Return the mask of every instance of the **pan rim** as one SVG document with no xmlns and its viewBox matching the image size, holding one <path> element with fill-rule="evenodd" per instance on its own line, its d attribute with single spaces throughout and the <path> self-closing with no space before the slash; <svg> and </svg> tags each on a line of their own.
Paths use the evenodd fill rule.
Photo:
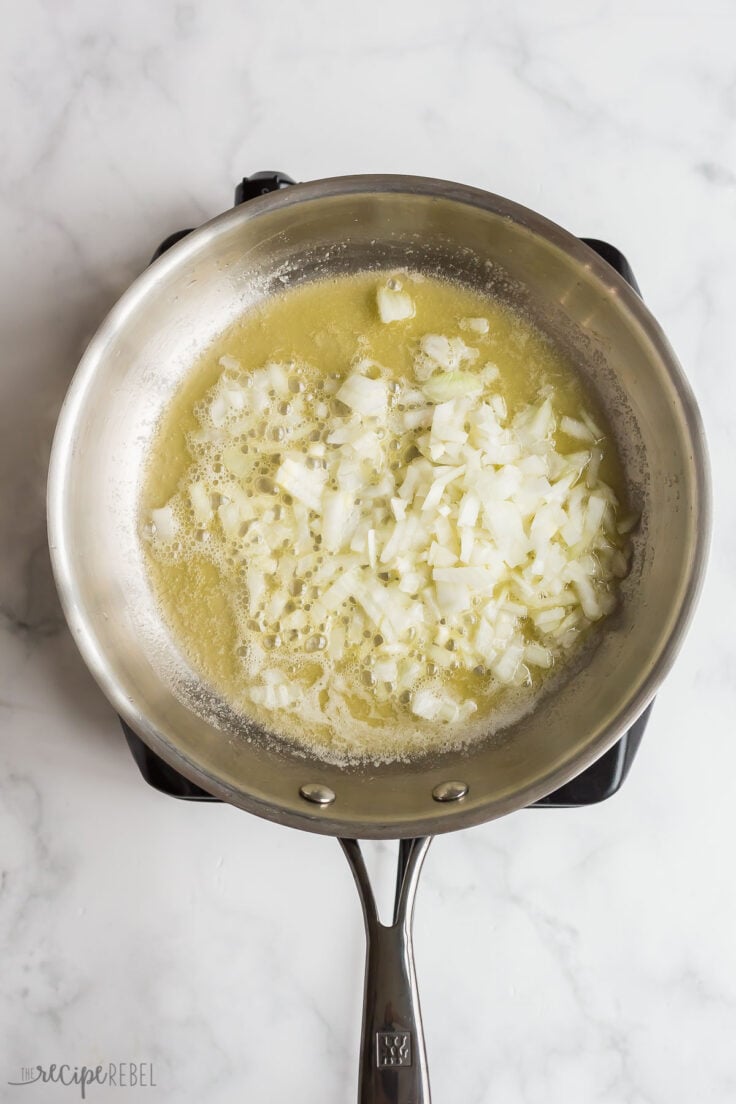
<svg viewBox="0 0 736 1104">
<path fill-rule="evenodd" d="M 693 392 L 663 331 L 638 295 L 598 254 L 566 230 L 528 208 L 490 192 L 449 181 L 412 176 L 378 174 L 329 178 L 298 185 L 267 195 L 217 216 L 176 244 L 134 281 L 108 313 L 90 342 L 75 373 L 61 409 L 52 448 L 47 491 L 48 532 L 53 572 L 65 617 L 85 663 L 112 706 L 155 752 L 183 775 L 220 799 L 273 821 L 329 835 L 353 835 L 368 838 L 393 838 L 443 832 L 479 824 L 533 803 L 573 778 L 603 754 L 646 708 L 676 658 L 693 615 L 704 577 L 711 530 L 711 488 L 704 430 Z M 307 808 L 299 813 L 277 806 L 255 793 L 239 789 L 207 772 L 154 730 L 138 707 L 119 687 L 113 665 L 104 652 L 78 598 L 66 526 L 65 491 L 73 450 L 76 421 L 108 340 L 132 312 L 151 287 L 237 223 L 250 221 L 279 208 L 337 196 L 394 192 L 457 202 L 508 218 L 565 252 L 591 273 L 640 331 L 664 364 L 681 409 L 693 449 L 694 501 L 696 513 L 690 570 L 678 612 L 667 639 L 636 693 L 627 696 L 613 721 L 602 727 L 586 744 L 545 775 L 503 798 L 445 807 L 442 817 L 376 823 L 342 819 L 337 808 Z"/>
</svg>

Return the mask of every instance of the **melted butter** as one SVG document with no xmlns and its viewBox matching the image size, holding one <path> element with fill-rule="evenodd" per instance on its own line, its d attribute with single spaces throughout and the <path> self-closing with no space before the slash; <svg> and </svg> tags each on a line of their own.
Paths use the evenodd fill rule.
<svg viewBox="0 0 736 1104">
<path fill-rule="evenodd" d="M 346 376 L 357 352 L 387 367 L 394 380 L 413 380 L 413 361 L 420 338 L 427 333 L 458 336 L 481 353 L 478 363 L 493 362 L 500 372 L 493 391 L 504 396 L 509 416 L 538 399 L 540 388 L 552 387 L 556 413 L 578 417 L 583 406 L 605 430 L 606 420 L 571 364 L 520 315 L 471 289 L 433 279 L 401 274 L 402 285 L 415 303 L 415 316 L 398 324 L 383 325 L 376 311 L 377 273 L 366 273 L 289 289 L 243 317 L 227 331 L 195 365 L 161 420 L 152 448 L 141 500 L 143 518 L 189 484 L 201 458 L 193 438 L 201 424 L 205 396 L 222 374 L 221 356 L 236 359 L 245 375 L 274 360 L 301 364 L 303 386 L 319 390 L 320 380 Z M 196 551 L 195 522 L 184 518 L 186 554 L 166 556 L 147 544 L 147 558 L 152 584 L 164 616 L 194 669 L 236 710 L 278 734 L 308 745 L 335 759 L 365 755 L 386 758 L 454 745 L 495 729 L 532 707 L 544 679 L 540 672 L 530 674 L 526 686 L 505 687 L 472 670 L 444 670 L 440 676 L 459 700 L 471 698 L 479 704 L 475 718 L 458 729 L 419 719 L 386 687 L 371 688 L 363 680 L 364 641 L 349 647 L 330 673 L 346 685 L 345 710 L 335 715 L 266 710 L 249 700 L 252 679 L 245 668 L 250 622 L 241 566 Z M 305 656 L 303 640 L 292 647 L 281 645 L 278 662 L 287 675 L 308 690 L 318 686 L 326 671 L 319 657 Z M 601 477 L 623 498 L 623 479 L 610 433 L 602 444 Z M 258 479 L 270 479 L 279 463 L 279 452 L 259 454 L 259 438 L 249 438 L 247 448 L 259 460 Z M 489 320 L 488 334 L 476 333 L 461 322 L 477 316 Z M 408 437 L 398 450 L 397 486 L 407 463 Z M 558 449 L 573 452 L 585 446 L 558 433 Z M 323 686 L 317 698 L 324 708 L 329 700 Z M 267 436 L 270 422 L 266 413 L 260 428 Z"/>
</svg>

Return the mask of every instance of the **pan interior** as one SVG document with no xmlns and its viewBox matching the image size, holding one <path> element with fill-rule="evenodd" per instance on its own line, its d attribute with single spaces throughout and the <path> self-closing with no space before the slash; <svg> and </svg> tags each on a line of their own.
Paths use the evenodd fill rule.
<svg viewBox="0 0 736 1104">
<path fill-rule="evenodd" d="M 68 618 L 88 664 L 117 709 L 156 752 L 205 789 L 264 816 L 323 832 L 367 837 L 424 834 L 478 822 L 527 804 L 574 776 L 607 748 L 645 705 L 670 660 L 694 593 L 702 554 L 703 462 L 695 411 L 670 350 L 632 292 L 587 249 L 549 223 L 496 197 L 434 182 L 358 178 L 296 187 L 221 216 L 171 250 L 129 290 L 93 339 L 65 404 L 55 442 L 49 493 L 49 519 L 56 574 Z M 462 281 L 520 309 L 577 363 L 613 424 L 632 499 L 645 520 L 634 544 L 634 567 L 624 586 L 621 607 L 608 624 L 587 664 L 535 710 L 501 735 L 464 752 L 377 766 L 340 770 L 255 731 L 243 732 L 243 722 L 199 682 L 170 638 L 153 597 L 137 534 L 138 498 L 149 444 L 161 413 L 200 353 L 248 306 L 290 284 L 372 268 L 403 267 Z M 458 804 L 440 805 L 432 799 L 433 786 L 452 778 L 468 783 L 469 794 Z M 334 790 L 337 799 L 326 810 L 308 805 L 299 795 L 300 785 L 319 781 Z"/>
</svg>

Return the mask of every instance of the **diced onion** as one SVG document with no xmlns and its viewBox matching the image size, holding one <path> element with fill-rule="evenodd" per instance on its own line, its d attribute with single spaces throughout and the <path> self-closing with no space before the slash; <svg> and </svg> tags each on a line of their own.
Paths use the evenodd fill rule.
<svg viewBox="0 0 736 1104">
<path fill-rule="evenodd" d="M 377 296 L 377 305 L 381 321 L 386 324 L 407 319 L 414 316 L 415 310 L 413 301 L 409 295 L 399 287 L 393 288 L 388 285 L 383 285 L 378 287 Z"/>
<path fill-rule="evenodd" d="M 320 511 L 324 485 L 327 480 L 327 473 L 321 469 L 311 469 L 299 460 L 287 457 L 282 463 L 275 475 L 275 482 L 291 495 L 310 509 Z"/>
<path fill-rule="evenodd" d="M 474 395 L 479 394 L 483 389 L 484 384 L 481 378 L 468 372 L 452 371 L 444 374 L 431 377 L 423 386 L 424 393 L 429 400 L 433 402 L 441 403 L 457 396 Z"/>
<path fill-rule="evenodd" d="M 243 666 L 257 682 L 248 690 L 251 702 L 266 709 L 298 710 L 318 724 L 323 692 L 343 703 L 354 689 L 335 664 L 363 662 L 362 698 L 381 702 L 398 693 L 415 718 L 437 725 L 460 725 L 478 708 L 474 699 L 458 700 L 447 689 L 454 670 L 482 671 L 486 687 L 521 687 L 552 667 L 591 625 L 615 606 L 614 581 L 627 573 L 629 560 L 624 535 L 636 525 L 639 515 L 617 516 L 617 497 L 600 476 L 603 432 L 585 410 L 574 418 L 557 410 L 551 393 L 542 387 L 537 401 L 510 414 L 494 363 L 477 364 L 480 353 L 458 336 L 429 333 L 414 348 L 414 382 L 397 378 L 365 356 L 355 358 L 343 378 L 322 381 L 319 399 L 308 391 L 297 366 L 271 360 L 244 381 L 238 360 L 222 356 L 223 375 L 208 395 L 199 429 L 192 435 L 199 457 L 189 481 L 168 504 L 150 512 L 149 540 L 170 555 L 183 536 L 181 519 L 193 517 L 203 557 L 225 548 L 243 583 Z M 414 303 L 395 278 L 377 287 L 376 300 L 380 320 L 389 325 L 414 316 Z M 309 688 L 281 667 L 305 657 L 333 675 Z M 486 318 L 466 318 L 460 326 L 470 342 L 490 331 Z M 258 457 L 270 461 L 269 475 L 253 476 Z"/>
<path fill-rule="evenodd" d="M 200 525 L 206 525 L 212 518 L 213 512 L 210 494 L 207 489 L 203 481 L 199 480 L 191 484 L 189 488 L 189 495 L 194 515 L 195 522 Z"/>
<path fill-rule="evenodd" d="M 564 415 L 560 420 L 560 429 L 570 437 L 583 441 L 587 443 L 595 441 L 595 436 L 588 426 L 582 421 Z"/>
<path fill-rule="evenodd" d="M 484 335 L 488 333 L 490 328 L 488 320 L 482 317 L 469 317 L 461 320 L 460 325 L 465 330 L 469 330 L 480 335 Z"/>
<path fill-rule="evenodd" d="M 387 408 L 387 387 L 385 381 L 379 378 L 375 379 L 357 374 L 353 374 L 347 378 L 338 391 L 336 397 L 351 409 L 363 415 L 381 418 L 385 416 Z"/>
<path fill-rule="evenodd" d="M 151 511 L 151 517 L 154 536 L 162 542 L 167 543 L 173 540 L 177 532 L 178 526 L 172 507 L 168 505 Z"/>
</svg>

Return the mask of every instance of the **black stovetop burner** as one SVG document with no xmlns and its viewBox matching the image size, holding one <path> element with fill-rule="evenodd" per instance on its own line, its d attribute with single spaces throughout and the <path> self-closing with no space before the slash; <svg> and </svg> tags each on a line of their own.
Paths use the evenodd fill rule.
<svg viewBox="0 0 736 1104">
<path fill-rule="evenodd" d="M 580 775 L 530 807 L 565 808 L 591 805 L 607 799 L 617 792 L 628 774 L 650 716 L 653 702 L 612 748 Z M 146 782 L 160 792 L 179 799 L 215 802 L 219 800 L 182 776 L 150 750 L 121 718 L 123 730 L 133 756 Z M 285 174 L 277 172 L 261 172 L 244 179 L 235 190 L 235 205 L 294 184 L 294 180 Z M 594 239 L 580 239 L 596 252 L 609 264 L 640 294 L 640 290 L 627 259 L 619 250 L 605 242 Z M 153 261 L 193 230 L 189 228 L 175 232 L 164 240 L 153 255 Z"/>
</svg>

